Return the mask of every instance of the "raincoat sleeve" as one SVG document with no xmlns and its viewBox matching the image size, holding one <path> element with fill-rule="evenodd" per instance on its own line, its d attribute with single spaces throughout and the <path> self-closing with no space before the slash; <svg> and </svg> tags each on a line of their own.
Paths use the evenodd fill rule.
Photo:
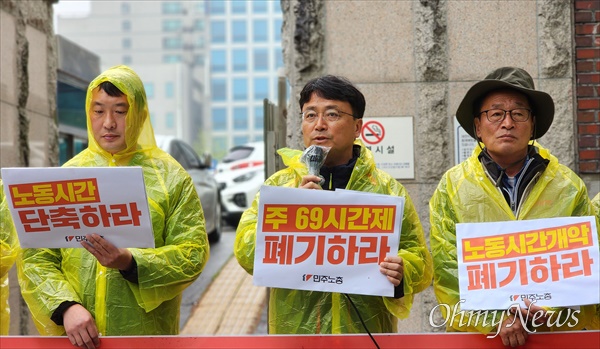
<svg viewBox="0 0 600 349">
<path fill-rule="evenodd" d="M 403 278 L 404 294 L 402 298 L 396 299 L 388 297 L 384 297 L 384 302 L 388 310 L 398 318 L 403 319 L 409 316 L 413 301 L 414 295 L 429 287 L 432 281 L 432 257 L 427 247 L 422 226 L 413 202 L 405 189 L 397 181 L 392 179 L 390 185 L 390 192 L 397 196 L 401 196 L 405 198 L 405 203 L 398 254 L 404 261 L 404 274 Z"/>
<path fill-rule="evenodd" d="M 186 174 L 183 181 L 177 181 L 176 186 L 167 193 L 168 197 L 175 202 L 170 212 L 165 212 L 163 236 L 165 245 L 152 249 L 142 249 L 134 248 L 130 249 L 137 264 L 138 274 L 138 283 L 127 283 L 138 301 L 138 305 L 148 312 L 159 306 L 162 302 L 172 299 L 182 293 L 201 273 L 209 257 L 209 247 L 202 208 L 191 178 Z M 159 184 L 147 181 L 147 185 L 156 186 Z M 156 239 L 156 224 L 153 224 Z M 151 206 L 156 204 L 150 201 Z M 178 175 L 176 171 L 172 176 Z"/>
<path fill-rule="evenodd" d="M 500 321 L 502 310 L 485 312 L 483 317 L 472 316 L 478 321 L 461 321 L 459 304 L 460 300 L 458 278 L 458 268 L 455 225 L 458 220 L 454 211 L 447 184 L 449 174 L 445 174 L 430 200 L 430 244 L 433 258 L 434 290 L 444 322 L 448 331 L 455 331 L 478 332 L 486 334 L 492 332 Z M 468 320 L 468 314 L 464 315 Z"/>
<path fill-rule="evenodd" d="M 3 191 L 2 181 L 0 179 L 0 335 L 8 335 L 10 322 L 9 299 L 9 286 L 8 273 L 16 259 L 19 248 L 17 235 L 14 226 Z"/>
</svg>

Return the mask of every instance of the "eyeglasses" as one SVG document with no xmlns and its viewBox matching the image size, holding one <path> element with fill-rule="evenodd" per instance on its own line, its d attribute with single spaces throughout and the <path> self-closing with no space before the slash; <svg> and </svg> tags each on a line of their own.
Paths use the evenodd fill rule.
<svg viewBox="0 0 600 349">
<path fill-rule="evenodd" d="M 314 123 L 318 118 L 318 114 L 322 114 L 323 119 L 327 122 L 335 122 L 339 120 L 343 114 L 349 115 L 354 118 L 355 116 L 351 114 L 335 109 L 329 109 L 322 113 L 318 113 L 314 110 L 310 110 L 300 113 L 302 119 L 308 123 Z"/>
<path fill-rule="evenodd" d="M 493 123 L 502 122 L 508 113 L 514 122 L 526 122 L 530 118 L 531 114 L 531 110 L 524 108 L 518 108 L 513 110 L 493 109 L 485 110 L 480 112 L 479 116 L 485 113 L 487 118 L 489 122 Z"/>
</svg>

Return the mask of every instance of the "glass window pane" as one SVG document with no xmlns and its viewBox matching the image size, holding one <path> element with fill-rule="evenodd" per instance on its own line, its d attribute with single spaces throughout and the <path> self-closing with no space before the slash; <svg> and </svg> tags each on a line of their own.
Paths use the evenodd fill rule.
<svg viewBox="0 0 600 349">
<path fill-rule="evenodd" d="M 196 48 L 204 48 L 205 44 L 205 42 L 204 37 L 200 36 L 201 37 L 196 38 L 195 45 Z"/>
<path fill-rule="evenodd" d="M 234 130 L 244 130 L 248 129 L 248 124 L 247 109 L 243 107 L 237 107 L 233 109 L 233 125 Z"/>
<path fill-rule="evenodd" d="M 232 65 L 233 71 L 246 71 L 247 69 L 247 53 L 245 49 L 236 49 L 232 50 L 232 61 L 233 59 Z"/>
<path fill-rule="evenodd" d="M 124 20 L 122 23 L 122 30 L 125 32 L 129 32 L 131 29 L 131 22 L 128 20 Z"/>
<path fill-rule="evenodd" d="M 203 31 L 205 23 L 203 19 L 195 19 L 194 22 L 194 29 L 198 31 Z"/>
<path fill-rule="evenodd" d="M 219 0 L 212 0 L 206 2 L 207 8 L 207 12 L 211 14 L 224 14 L 225 12 L 225 1 Z"/>
<path fill-rule="evenodd" d="M 167 112 L 165 120 L 165 124 L 166 128 L 171 129 L 173 129 L 175 126 L 175 120 L 174 113 L 172 112 Z"/>
<path fill-rule="evenodd" d="M 226 51 L 224 50 L 214 50 L 210 52 L 211 56 L 210 67 L 211 72 L 222 72 L 226 71 Z"/>
<path fill-rule="evenodd" d="M 183 43 L 182 38 L 176 37 L 165 37 L 167 38 L 163 38 L 163 48 L 168 49 L 181 49 L 183 45 Z"/>
<path fill-rule="evenodd" d="M 227 130 L 227 116 L 226 109 L 224 108 L 213 108 L 212 111 L 211 115 L 212 121 L 212 129 L 218 131 L 223 131 Z"/>
<path fill-rule="evenodd" d="M 224 43 L 226 39 L 226 31 L 225 22 L 223 21 L 214 21 L 212 22 L 211 23 L 211 42 L 216 43 Z"/>
<path fill-rule="evenodd" d="M 265 0 L 253 0 L 252 3 L 252 8 L 254 13 L 266 13 L 268 10 L 268 2 Z"/>
<path fill-rule="evenodd" d="M 132 61 L 131 56 L 129 55 L 124 55 L 122 58 L 122 60 L 123 64 L 128 65 L 130 65 Z"/>
<path fill-rule="evenodd" d="M 281 48 L 277 48 L 274 50 L 275 58 L 275 68 L 280 68 L 284 66 L 283 61 L 283 57 L 282 50 Z"/>
<path fill-rule="evenodd" d="M 262 107 L 255 107 L 254 112 L 254 129 L 263 129 L 264 125 L 264 107 L 260 106 Z"/>
<path fill-rule="evenodd" d="M 233 140 L 234 144 L 234 146 L 243 145 L 249 142 L 249 136 L 245 135 L 241 136 L 234 136 Z"/>
<path fill-rule="evenodd" d="M 154 97 L 154 86 L 152 82 L 145 82 L 147 83 L 143 83 L 147 98 L 149 99 Z"/>
<path fill-rule="evenodd" d="M 165 32 L 169 32 L 180 31 L 182 27 L 182 23 L 181 20 L 175 19 L 167 19 L 162 21 L 162 30 Z"/>
<path fill-rule="evenodd" d="M 215 101 L 225 101 L 227 97 L 226 80 L 224 79 L 212 79 L 211 84 L 211 88 L 212 100 Z"/>
<path fill-rule="evenodd" d="M 282 24 L 282 20 L 280 19 L 276 19 L 274 22 L 274 26 L 273 31 L 274 35 L 274 39 L 276 42 L 280 42 L 281 40 Z"/>
<path fill-rule="evenodd" d="M 162 13 L 165 14 L 179 14 L 183 12 L 183 8 L 181 3 L 177 1 L 163 1 L 162 4 Z"/>
<path fill-rule="evenodd" d="M 267 49 L 259 48 L 261 49 L 255 49 L 254 52 L 254 70 L 259 71 L 264 71 L 268 70 L 269 64 L 268 53 Z"/>
<path fill-rule="evenodd" d="M 253 38 L 255 42 L 264 42 L 268 41 L 268 24 L 266 20 L 257 20 L 253 21 Z"/>
<path fill-rule="evenodd" d="M 237 78 L 233 79 L 233 99 L 236 100 L 246 100 L 247 98 L 247 79 L 245 78 Z"/>
<path fill-rule="evenodd" d="M 271 2 L 273 5 L 273 12 L 277 14 L 278 14 L 282 13 L 281 6 L 281 5 L 280 1 L 273 1 Z"/>
<path fill-rule="evenodd" d="M 166 82 L 165 87 L 165 97 L 168 98 L 173 98 L 174 96 L 174 86 L 173 82 Z"/>
<path fill-rule="evenodd" d="M 232 41 L 235 42 L 246 42 L 247 37 L 246 32 L 246 21 L 240 20 L 234 20 L 236 21 L 232 21 Z"/>
<path fill-rule="evenodd" d="M 168 54 L 163 56 L 163 62 L 166 63 L 178 63 L 182 61 L 182 59 L 181 55 L 173 54 Z"/>
<path fill-rule="evenodd" d="M 131 39 L 127 38 L 123 38 L 125 39 L 122 39 L 122 48 L 127 49 L 131 48 Z"/>
<path fill-rule="evenodd" d="M 267 78 L 255 78 L 254 81 L 254 99 L 257 100 L 262 100 L 266 98 L 269 98 L 269 79 Z"/>
<path fill-rule="evenodd" d="M 237 14 L 246 12 L 246 1 L 243 1 L 235 0 L 231 2 L 231 12 Z"/>
<path fill-rule="evenodd" d="M 196 65 L 203 66 L 205 63 L 205 56 L 201 54 L 198 54 L 194 55 L 194 64 Z"/>
</svg>

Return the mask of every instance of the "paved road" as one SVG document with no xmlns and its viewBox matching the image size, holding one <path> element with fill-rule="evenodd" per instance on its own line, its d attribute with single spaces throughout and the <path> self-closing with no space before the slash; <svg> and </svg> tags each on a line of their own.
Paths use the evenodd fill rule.
<svg viewBox="0 0 600 349">
<path fill-rule="evenodd" d="M 223 228 L 223 233 L 219 242 L 210 244 L 210 257 L 202 273 L 197 280 L 184 291 L 181 307 L 180 322 L 180 330 L 182 329 L 190 316 L 193 307 L 216 275 L 233 254 L 233 246 L 235 234 L 234 228 L 226 224 Z"/>
</svg>

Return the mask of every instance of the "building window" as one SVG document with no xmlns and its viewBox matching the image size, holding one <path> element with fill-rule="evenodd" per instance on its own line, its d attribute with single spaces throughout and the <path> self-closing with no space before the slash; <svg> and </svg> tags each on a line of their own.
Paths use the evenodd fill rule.
<svg viewBox="0 0 600 349">
<path fill-rule="evenodd" d="M 212 79 L 211 82 L 211 90 L 212 100 L 215 101 L 225 101 L 227 98 L 227 87 L 226 80 L 224 79 Z"/>
<path fill-rule="evenodd" d="M 242 71 L 246 71 L 247 69 L 247 51 L 244 49 L 235 49 L 233 50 L 232 51 L 232 66 L 233 64 L 232 70 L 237 72 Z"/>
<path fill-rule="evenodd" d="M 280 1 L 273 1 L 273 12 L 277 14 L 282 14 L 281 5 Z"/>
<path fill-rule="evenodd" d="M 183 8 L 181 3 L 177 1 L 163 1 L 162 4 L 162 13 L 165 14 L 179 14 L 184 13 Z"/>
<path fill-rule="evenodd" d="M 257 71 L 267 71 L 269 67 L 268 50 L 263 48 L 259 48 L 254 50 L 254 70 Z"/>
<path fill-rule="evenodd" d="M 121 5 L 121 14 L 127 15 L 130 14 L 131 11 L 130 4 L 126 2 L 122 2 Z"/>
<path fill-rule="evenodd" d="M 122 58 L 122 63 L 126 65 L 130 65 L 132 63 L 132 59 L 130 55 L 124 55 Z"/>
<path fill-rule="evenodd" d="M 276 19 L 274 22 L 274 26 L 273 30 L 274 34 L 274 39 L 276 42 L 280 42 L 281 40 L 282 24 L 282 20 L 280 19 Z"/>
<path fill-rule="evenodd" d="M 247 79 L 245 78 L 236 78 L 234 79 L 233 80 L 233 99 L 236 100 L 246 100 L 248 96 L 247 91 Z"/>
<path fill-rule="evenodd" d="M 170 99 L 174 97 L 174 86 L 173 82 L 166 82 L 165 85 L 165 97 Z"/>
<path fill-rule="evenodd" d="M 122 48 L 125 49 L 130 49 L 131 47 L 131 39 L 129 38 L 126 38 L 122 39 Z"/>
<path fill-rule="evenodd" d="M 232 21 L 232 41 L 235 42 L 246 42 L 247 38 L 246 25 L 246 21 L 242 20 L 234 20 L 236 21 Z"/>
<path fill-rule="evenodd" d="M 233 126 L 234 130 L 247 130 L 248 128 L 248 122 L 247 109 L 243 107 L 237 107 L 233 109 Z"/>
<path fill-rule="evenodd" d="M 181 55 L 173 54 L 166 54 L 168 55 L 163 55 L 163 63 L 179 63 L 183 60 L 182 59 Z"/>
<path fill-rule="evenodd" d="M 268 40 L 268 24 L 266 20 L 257 20 L 253 21 L 253 40 L 256 42 L 267 42 Z"/>
<path fill-rule="evenodd" d="M 126 20 L 122 21 L 122 31 L 127 32 L 129 32 L 131 29 L 131 22 L 129 20 Z"/>
<path fill-rule="evenodd" d="M 254 81 L 254 99 L 257 100 L 262 100 L 266 98 L 269 98 L 269 79 L 265 77 L 266 78 L 255 78 Z"/>
<path fill-rule="evenodd" d="M 210 65 L 210 71 L 213 72 L 225 72 L 226 70 L 226 51 L 224 50 L 214 50 L 210 52 L 211 56 Z"/>
<path fill-rule="evenodd" d="M 211 32 L 210 34 L 212 43 L 224 43 L 226 40 L 226 29 L 225 22 L 223 21 L 214 21 L 210 23 L 211 27 Z"/>
<path fill-rule="evenodd" d="M 194 2 L 194 12 L 197 14 L 201 14 L 205 13 L 205 5 L 204 1 L 198 1 Z"/>
<path fill-rule="evenodd" d="M 174 32 L 181 31 L 182 25 L 182 24 L 181 20 L 175 19 L 167 19 L 162 21 L 162 28 L 163 32 Z"/>
<path fill-rule="evenodd" d="M 198 54 L 194 55 L 194 64 L 200 66 L 204 66 L 205 62 L 205 56 L 201 54 Z"/>
<path fill-rule="evenodd" d="M 216 1 L 212 0 L 206 2 L 207 7 L 207 11 L 206 12 L 210 14 L 224 14 L 225 12 L 225 1 Z"/>
<path fill-rule="evenodd" d="M 147 83 L 143 83 L 145 91 L 146 91 L 147 98 L 150 99 L 154 98 L 154 86 L 152 82 L 145 82 Z"/>
<path fill-rule="evenodd" d="M 174 113 L 172 112 L 167 112 L 165 120 L 165 124 L 166 128 L 171 129 L 173 129 L 175 126 L 175 120 Z"/>
<path fill-rule="evenodd" d="M 227 113 L 225 108 L 213 108 L 211 113 L 212 123 L 212 129 L 216 131 L 223 131 L 227 130 Z"/>
<path fill-rule="evenodd" d="M 261 134 L 257 134 L 259 135 L 254 135 L 254 140 L 255 142 L 259 142 L 263 141 L 263 135 Z"/>
<path fill-rule="evenodd" d="M 252 9 L 254 13 L 266 13 L 268 10 L 268 1 L 264 0 L 253 0 L 252 3 Z"/>
<path fill-rule="evenodd" d="M 264 107 L 260 106 L 262 107 L 256 107 L 254 110 L 254 129 L 258 130 L 264 128 Z"/>
<path fill-rule="evenodd" d="M 193 24 L 194 30 L 200 31 L 203 31 L 205 28 L 205 23 L 203 19 L 195 19 L 194 22 L 194 26 Z"/>
<path fill-rule="evenodd" d="M 243 136 L 234 136 L 233 141 L 235 146 L 243 145 L 249 142 L 249 136 L 245 135 L 241 135 Z"/>
<path fill-rule="evenodd" d="M 166 49 L 181 49 L 183 45 L 183 42 L 181 38 L 177 37 L 166 37 L 164 38 L 163 39 L 163 48 Z"/>
<path fill-rule="evenodd" d="M 204 37 L 201 36 L 196 38 L 195 45 L 196 48 L 204 48 L 205 44 L 205 40 Z"/>
<path fill-rule="evenodd" d="M 275 60 L 275 68 L 280 68 L 284 66 L 283 61 L 283 59 L 282 48 L 277 48 L 274 50 Z"/>
<path fill-rule="evenodd" d="M 235 1 L 231 1 L 231 12 L 235 14 L 245 13 L 246 11 L 246 1 L 245 1 L 233 0 Z"/>
</svg>

